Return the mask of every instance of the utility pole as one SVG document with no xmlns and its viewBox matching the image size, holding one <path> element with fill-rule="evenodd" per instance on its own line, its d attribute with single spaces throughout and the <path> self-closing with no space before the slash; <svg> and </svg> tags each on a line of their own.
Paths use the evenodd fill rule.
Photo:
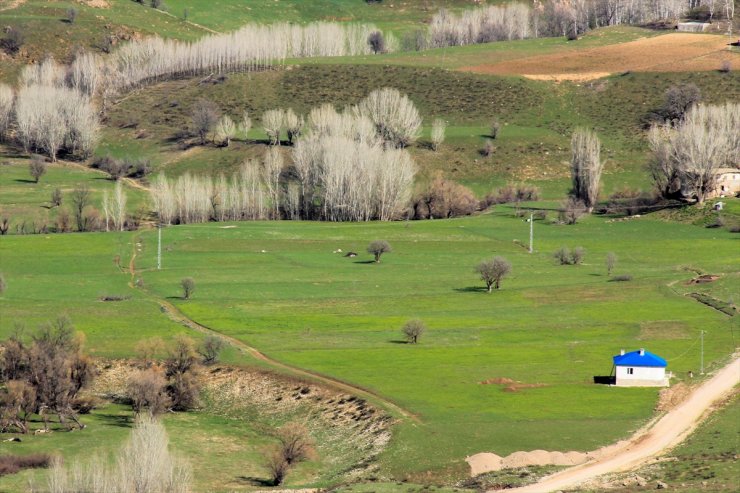
<svg viewBox="0 0 740 493">
<path fill-rule="evenodd" d="M 705 331 L 701 329 L 700 333 L 701 341 L 701 350 L 700 369 L 700 374 L 704 375 L 704 335 Z"/>
<path fill-rule="evenodd" d="M 529 220 L 530 226 L 530 231 L 529 250 L 529 254 L 533 253 L 533 214 L 531 211 Z"/>
<path fill-rule="evenodd" d="M 162 227 L 161 223 L 162 222 L 158 223 L 158 237 L 157 258 L 157 270 L 161 270 L 161 237 Z"/>
</svg>

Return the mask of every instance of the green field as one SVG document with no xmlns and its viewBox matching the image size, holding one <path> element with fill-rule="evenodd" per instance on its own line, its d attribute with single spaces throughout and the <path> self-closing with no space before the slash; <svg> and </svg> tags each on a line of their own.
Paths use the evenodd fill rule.
<svg viewBox="0 0 740 493">
<path fill-rule="evenodd" d="M 737 321 L 683 295 L 694 269 L 723 275 L 724 290 L 738 292 L 737 252 L 730 232 L 643 218 L 620 223 L 592 217 L 573 227 L 536 223 L 536 251 L 532 256 L 513 241 L 526 239 L 527 225 L 505 206 L 475 218 L 408 223 L 326 224 L 303 222 L 239 223 L 225 230 L 221 224 L 171 227 L 164 232 L 164 270 L 155 271 L 155 232 L 102 234 L 3 237 L 0 247 L 0 265 L 9 286 L 3 300 L 2 330 L 8 334 L 15 320 L 26 320 L 31 327 L 65 309 L 87 337 L 92 354 L 111 357 L 129 355 L 137 339 L 183 331 L 159 312 L 154 298 L 168 299 L 195 321 L 254 346 L 278 360 L 342 379 L 379 393 L 418 416 L 420 422 L 402 421 L 381 461 L 386 475 L 421 480 L 426 470 L 438 477 L 461 474 L 463 457 L 486 449 L 501 454 L 530 449 L 589 450 L 624 436 L 650 418 L 658 390 L 594 387 L 591 378 L 611 371 L 611 356 L 621 348 L 645 347 L 665 357 L 678 380 L 699 365 L 695 341 L 700 330 L 706 330 L 705 358 L 712 368 L 733 351 Z M 493 254 L 503 255 L 513 262 L 514 272 L 500 291 L 486 295 L 472 270 L 476 262 Z M 137 238 L 141 243 L 135 266 L 151 296 L 125 287 L 130 275 L 118 271 L 110 260 L 117 253 L 127 259 Z M 366 254 L 352 260 L 331 253 L 338 248 L 360 252 L 374 238 L 386 238 L 396 249 L 379 264 L 368 263 Z M 556 266 L 550 253 L 562 245 L 585 247 L 587 253 L 584 266 Z M 418 347 L 399 343 L 401 324 L 418 316 L 430 326 Z M 512 393 L 480 382 L 497 376 L 545 385 Z M 625 283 L 608 282 L 603 259 L 608 251 L 615 251 L 620 259 L 616 274 L 630 273 L 635 280 Z M 197 293 L 191 301 L 179 300 L 179 280 L 188 275 L 197 280 Z M 103 292 L 130 293 L 131 301 L 103 304 L 96 299 Z"/>
</svg>

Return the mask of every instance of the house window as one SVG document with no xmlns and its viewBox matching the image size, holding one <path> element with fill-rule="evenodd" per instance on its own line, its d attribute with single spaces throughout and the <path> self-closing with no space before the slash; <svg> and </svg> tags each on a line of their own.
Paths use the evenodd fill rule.
<svg viewBox="0 0 740 493">
<path fill-rule="evenodd" d="M 627 368 L 627 374 L 631 375 L 634 374 L 634 368 Z"/>
</svg>

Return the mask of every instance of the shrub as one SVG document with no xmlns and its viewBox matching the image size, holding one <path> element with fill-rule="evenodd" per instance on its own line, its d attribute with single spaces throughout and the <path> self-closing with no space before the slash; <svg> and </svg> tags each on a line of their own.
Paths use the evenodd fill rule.
<svg viewBox="0 0 740 493">
<path fill-rule="evenodd" d="M 313 450 L 314 444 L 305 426 L 296 422 L 290 422 L 277 429 L 276 436 L 280 443 L 281 455 L 289 465 L 291 465 L 308 458 L 313 454 Z"/>
<path fill-rule="evenodd" d="M 18 52 L 25 42 L 25 36 L 23 32 L 19 29 L 15 27 L 11 27 L 6 31 L 6 35 L 3 41 L 3 45 L 5 49 L 8 53 L 12 55 Z"/>
<path fill-rule="evenodd" d="M 610 281 L 617 282 L 624 282 L 633 280 L 631 275 L 616 275 L 618 276 L 613 276 L 610 280 Z"/>
<path fill-rule="evenodd" d="M 402 332 L 406 339 L 409 344 L 416 344 L 423 333 L 425 332 L 426 328 L 425 324 L 421 320 L 415 319 L 407 321 L 402 328 Z"/>
<path fill-rule="evenodd" d="M 275 447 L 267 452 L 265 459 L 265 466 L 269 474 L 272 486 L 279 486 L 284 480 L 290 468 L 290 466 L 283 456 L 279 448 Z"/>
<path fill-rule="evenodd" d="M 445 132 L 446 124 L 444 120 L 438 118 L 433 121 L 431 133 L 431 141 L 433 150 L 437 151 L 445 138 Z"/>
<path fill-rule="evenodd" d="M 165 412 L 172 403 L 167 393 L 167 380 L 160 370 L 154 369 L 148 369 L 137 372 L 129 379 L 127 391 L 130 398 L 133 412 L 138 415 L 146 409 L 152 417 L 159 415 Z"/>
<path fill-rule="evenodd" d="M 192 295 L 195 289 L 195 283 L 194 278 L 188 277 L 181 280 L 181 287 L 183 291 L 183 299 L 188 300 Z"/>
<path fill-rule="evenodd" d="M 447 218 L 469 215 L 477 211 L 480 204 L 471 190 L 466 187 L 455 182 L 444 178 L 441 173 L 437 173 L 426 190 L 419 194 L 413 201 L 414 219 Z"/>
<path fill-rule="evenodd" d="M 577 265 L 581 264 L 585 253 L 585 250 L 581 247 L 576 247 L 571 253 L 571 264 L 576 265 Z"/>
<path fill-rule="evenodd" d="M 617 257 L 615 253 L 611 252 L 609 252 L 606 257 L 605 261 L 607 269 L 607 273 L 610 277 L 613 270 L 617 263 Z"/>
<path fill-rule="evenodd" d="M 367 248 L 367 252 L 374 255 L 374 261 L 379 264 L 382 254 L 392 252 L 392 248 L 388 242 L 384 240 L 376 240 L 371 242 Z"/>
<path fill-rule="evenodd" d="M 553 257 L 558 261 L 560 265 L 569 265 L 571 257 L 570 250 L 566 247 L 562 247 L 554 252 Z"/>
<path fill-rule="evenodd" d="M 4 294 L 5 290 L 6 290 L 7 286 L 4 276 L 2 272 L 0 272 L 0 295 Z"/>
<path fill-rule="evenodd" d="M 572 225 L 577 223 L 578 219 L 586 213 L 587 209 L 583 202 L 573 197 L 569 197 L 565 202 L 561 204 L 561 208 L 559 212 L 559 219 L 561 223 Z"/>
<path fill-rule="evenodd" d="M 8 455 L 0 456 L 0 476 L 18 473 L 19 472 L 24 469 L 39 468 L 45 468 L 50 466 L 52 459 L 48 454 L 33 454 L 24 456 Z"/>
<path fill-rule="evenodd" d="M 496 139 L 499 133 L 501 126 L 501 124 L 499 120 L 494 118 L 491 122 L 489 129 L 490 129 L 490 138 L 494 140 Z"/>
<path fill-rule="evenodd" d="M 192 108 L 191 113 L 191 119 L 193 127 L 193 131 L 199 136 L 201 145 L 205 144 L 207 137 L 220 118 L 220 112 L 214 103 L 205 99 L 199 99 Z"/>
<path fill-rule="evenodd" d="M 76 8 L 68 8 L 66 11 L 66 19 L 68 23 L 73 24 L 74 24 L 77 18 L 78 14 L 78 12 Z"/>
<path fill-rule="evenodd" d="M 692 106 L 701 102 L 702 97 L 700 89 L 693 83 L 673 85 L 666 90 L 664 104 L 662 110 L 662 115 L 666 120 L 673 121 L 680 120 Z"/>
<path fill-rule="evenodd" d="M 487 138 L 485 141 L 484 147 L 481 151 L 481 155 L 485 157 L 489 157 L 493 155 L 495 148 L 494 144 L 492 139 Z"/>
<path fill-rule="evenodd" d="M 730 60 L 723 60 L 721 63 L 719 71 L 726 74 L 731 72 L 732 70 L 732 65 Z"/>
</svg>

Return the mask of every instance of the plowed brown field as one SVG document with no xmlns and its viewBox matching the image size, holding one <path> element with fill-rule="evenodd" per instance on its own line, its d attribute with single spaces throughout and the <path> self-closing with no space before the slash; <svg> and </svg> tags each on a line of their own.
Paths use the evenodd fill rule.
<svg viewBox="0 0 740 493">
<path fill-rule="evenodd" d="M 740 68 L 740 52 L 728 50 L 730 39 L 726 36 L 684 33 L 672 33 L 624 43 L 568 52 L 534 56 L 502 62 L 463 67 L 459 70 L 479 73 L 494 74 L 521 75 L 532 79 L 553 80 L 591 80 L 626 71 L 668 71 L 672 72 L 689 71 L 706 71 L 719 69 L 724 60 L 729 60 L 735 70 Z"/>
</svg>

